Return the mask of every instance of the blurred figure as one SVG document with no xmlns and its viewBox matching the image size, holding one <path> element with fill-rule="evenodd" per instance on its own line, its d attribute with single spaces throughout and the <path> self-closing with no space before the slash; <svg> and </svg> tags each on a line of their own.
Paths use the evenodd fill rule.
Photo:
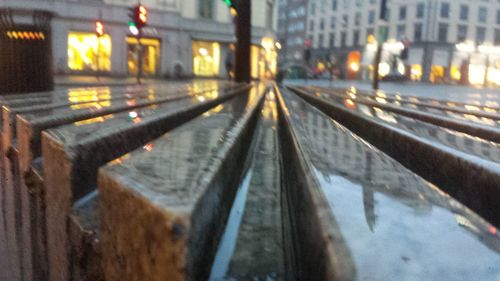
<svg viewBox="0 0 500 281">
<path fill-rule="evenodd" d="M 228 52 L 225 59 L 225 66 L 227 74 L 229 80 L 232 80 L 234 73 L 233 66 L 234 68 L 234 49 L 235 49 L 233 44 L 232 43 L 229 47 L 230 50 Z"/>
</svg>

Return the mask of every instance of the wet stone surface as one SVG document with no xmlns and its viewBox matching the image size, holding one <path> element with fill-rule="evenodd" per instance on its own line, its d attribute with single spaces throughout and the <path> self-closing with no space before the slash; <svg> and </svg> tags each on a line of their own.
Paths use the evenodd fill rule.
<svg viewBox="0 0 500 281">
<path fill-rule="evenodd" d="M 490 214 L 495 214 L 499 196 L 500 144 L 454 129 L 390 109 L 397 108 L 496 132 L 500 124 L 498 103 L 479 105 L 349 89 L 303 88 L 311 98 L 263 83 L 256 83 L 247 87 L 222 81 L 202 80 L 141 86 L 95 87 L 56 90 L 52 92 L 0 98 L 0 104 L 5 105 L 2 133 L 2 187 L 0 194 L 0 252 L 0 280 L 80 281 L 95 280 L 240 280 L 409 280 L 500 280 L 500 235 Z"/>
<path fill-rule="evenodd" d="M 500 237 L 494 227 L 423 179 L 408 171 L 403 166 L 368 144 L 300 99 L 289 96 L 286 98 L 289 112 L 295 112 L 290 117 L 293 129 L 310 164 L 318 185 L 328 203 L 330 211 L 338 226 L 338 230 L 334 235 L 342 238 L 332 237 L 332 241 L 344 241 L 352 258 L 352 265 L 344 265 L 354 267 L 353 280 L 475 280 L 495 280 L 500 278 Z"/>
<path fill-rule="evenodd" d="M 155 276 L 171 276 L 172 280 L 197 279 L 206 279 L 206 269 L 210 264 L 220 231 L 221 219 L 225 218 L 232 201 L 235 187 L 228 186 L 233 176 L 237 182 L 240 178 L 238 164 L 251 135 L 252 129 L 250 125 L 257 116 L 256 111 L 264 90 L 260 87 L 252 87 L 248 95 L 240 95 L 152 142 L 139 149 L 116 160 L 102 170 L 99 184 L 103 209 L 103 246 L 108 256 L 104 256 L 105 275 L 108 280 L 122 280 L 125 275 L 134 280 L 149 279 Z M 144 229 L 138 236 L 131 235 L 127 232 L 129 227 Z M 145 251 L 150 247 L 163 249 L 148 255 Z M 116 263 L 117 258 L 124 260 L 126 267 Z M 122 219 L 134 213 L 133 219 L 128 221 Z M 122 202 L 123 207 L 114 206 L 118 202 Z M 158 262 L 149 264 L 150 258 Z M 143 234 L 150 238 L 144 240 Z M 140 268 L 140 264 L 148 266 Z"/>
</svg>

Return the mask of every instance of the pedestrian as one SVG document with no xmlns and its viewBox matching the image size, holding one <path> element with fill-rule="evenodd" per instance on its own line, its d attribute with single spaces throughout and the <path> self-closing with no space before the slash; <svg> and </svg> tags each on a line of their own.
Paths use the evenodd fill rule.
<svg viewBox="0 0 500 281">
<path fill-rule="evenodd" d="M 234 50 L 234 46 L 232 45 L 230 45 L 230 49 L 229 49 L 225 59 L 225 66 L 227 74 L 229 80 L 231 80 L 233 76 L 233 68 L 234 62 L 233 64 L 234 59 L 234 55 L 233 54 Z"/>
</svg>

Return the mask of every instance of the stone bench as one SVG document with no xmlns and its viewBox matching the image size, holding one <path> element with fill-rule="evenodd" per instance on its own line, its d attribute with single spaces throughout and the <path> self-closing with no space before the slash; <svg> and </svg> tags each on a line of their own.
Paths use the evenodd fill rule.
<svg viewBox="0 0 500 281">
<path fill-rule="evenodd" d="M 291 235 L 295 241 L 295 255 L 298 260 L 297 279 L 317 280 L 404 280 L 408 278 L 419 280 L 452 280 L 469 279 L 494 280 L 500 276 L 500 238 L 495 227 L 464 206 L 365 141 L 294 94 L 284 89 L 280 96 L 280 134 L 284 167 L 287 177 L 285 193 L 292 222 L 298 229 Z M 360 132 L 382 130 L 370 122 Z M 341 122 L 352 127 L 355 118 L 344 117 Z M 337 121 L 339 113 L 324 104 L 324 112 L 334 112 Z M 311 95 L 304 97 L 319 106 L 319 101 Z M 382 136 L 381 140 L 391 142 Z"/>
<path fill-rule="evenodd" d="M 372 116 L 365 115 L 359 107 L 350 103 L 345 104 L 332 97 L 317 96 L 295 88 L 294 92 L 339 122 L 406 166 L 435 184 L 464 204 L 497 226 L 500 226 L 500 189 L 497 184 L 500 180 L 500 165 L 451 148 L 436 142 L 418 136 L 411 132 L 397 128 L 397 124 L 384 123 L 374 120 Z"/>
<path fill-rule="evenodd" d="M 263 98 L 263 90 L 254 87 L 247 96 L 239 96 L 223 104 L 216 111 L 199 117 L 121 158 L 115 160 L 101 169 L 99 179 L 99 191 L 101 199 L 103 269 L 105 280 L 207 280 L 212 261 L 224 223 L 231 207 L 242 172 Z M 137 230 L 132 236 L 129 229 Z"/>
<path fill-rule="evenodd" d="M 45 131 L 42 135 L 43 172 L 45 183 L 45 201 L 51 203 L 46 206 L 46 213 L 48 234 L 47 239 L 51 280 L 68 280 L 68 254 L 67 235 L 65 226 L 73 203 L 83 197 L 96 188 L 98 167 L 160 136 L 169 130 L 197 116 L 240 93 L 245 88 L 240 87 L 236 89 L 214 95 L 210 91 L 206 96 L 202 95 L 180 100 L 173 103 L 163 103 L 114 114 L 102 122 L 75 123 L 70 125 L 61 126 Z"/>
<path fill-rule="evenodd" d="M 97 110 L 94 106 L 86 107 L 81 103 L 69 103 L 65 106 L 59 106 L 42 110 L 42 105 L 34 106 L 35 110 L 31 112 L 25 108 L 13 114 L 8 114 L 4 121 L 10 126 L 5 126 L 3 147 L 5 151 L 2 155 L 9 155 L 10 159 L 4 159 L 3 164 L 9 172 L 6 176 L 9 180 L 2 187 L 2 200 L 6 200 L 8 204 L 1 204 L 7 213 L 10 229 L 17 229 L 11 233 L 18 245 L 20 257 L 24 263 L 22 270 L 28 280 L 31 272 L 32 263 L 38 263 L 41 259 L 38 255 L 46 254 L 44 250 L 36 251 L 31 247 L 35 240 L 42 241 L 45 234 L 41 228 L 45 219 L 43 210 L 45 205 L 43 182 L 43 171 L 37 170 L 31 171 L 31 165 L 33 160 L 41 156 L 41 144 L 40 137 L 43 130 L 75 122 L 82 124 L 86 122 L 94 122 L 102 116 L 108 116 L 114 112 L 126 111 L 126 115 L 133 110 L 140 108 L 158 106 L 162 104 L 184 99 L 192 99 L 198 95 L 204 100 L 206 95 L 211 96 L 220 89 L 223 94 L 224 88 L 231 89 L 238 86 L 223 82 L 214 84 L 207 81 L 190 85 L 182 84 L 159 88 L 139 87 L 134 87 L 128 92 L 121 91 L 122 97 L 118 89 L 110 101 L 116 104 L 102 110 Z M 18 127 L 12 130 L 10 119 L 17 117 Z M 32 246 L 43 249 L 44 245 Z M 83 97 L 74 94 L 73 97 Z M 71 108 L 78 104 L 78 108 Z M 22 115 L 15 115 L 22 112 Z M 26 184 L 26 180 L 31 184 Z M 30 226 L 34 224 L 34 229 Z M 78 90 L 84 95 L 83 91 Z M 9 110 L 8 106 L 4 106 Z"/>
</svg>

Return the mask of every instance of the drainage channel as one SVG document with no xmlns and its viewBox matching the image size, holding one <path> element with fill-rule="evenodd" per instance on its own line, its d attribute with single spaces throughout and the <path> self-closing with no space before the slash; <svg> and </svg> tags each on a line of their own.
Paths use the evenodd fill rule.
<svg viewBox="0 0 500 281">
<path fill-rule="evenodd" d="M 267 94 L 253 146 L 252 155 L 249 160 L 248 168 L 238 189 L 214 262 L 209 280 L 213 281 L 230 280 L 288 280 L 285 265 L 285 248 L 283 234 L 283 227 L 281 201 L 281 168 L 277 129 L 277 113 L 274 93 L 272 89 Z"/>
</svg>

